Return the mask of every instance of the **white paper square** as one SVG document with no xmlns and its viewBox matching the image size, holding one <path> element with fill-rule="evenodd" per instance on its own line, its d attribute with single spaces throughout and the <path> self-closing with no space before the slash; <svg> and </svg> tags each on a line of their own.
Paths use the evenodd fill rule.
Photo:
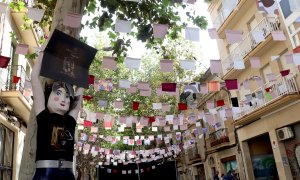
<svg viewBox="0 0 300 180">
<path fill-rule="evenodd" d="M 199 34 L 200 34 L 199 32 L 199 28 L 197 28 L 187 27 L 185 30 L 185 39 L 188 40 L 199 42 Z"/>
<path fill-rule="evenodd" d="M 126 57 L 125 62 L 125 67 L 129 69 L 133 69 L 132 70 L 134 69 L 139 70 L 140 66 L 140 59 L 136 58 L 134 58 Z"/>
<path fill-rule="evenodd" d="M 115 27 L 115 31 L 117 32 L 130 33 L 131 31 L 131 23 L 130 21 L 117 19 L 116 22 Z"/>
<path fill-rule="evenodd" d="M 185 70 L 195 70 L 196 69 L 195 62 L 196 61 L 188 60 L 180 60 L 180 67 L 184 69 Z"/>
<path fill-rule="evenodd" d="M 130 88 L 131 82 L 127 80 L 123 79 L 122 79 L 120 80 L 119 81 L 119 88 L 123 88 L 126 89 Z"/>
<path fill-rule="evenodd" d="M 28 8 L 27 17 L 35 21 L 36 21 L 40 22 L 42 19 L 45 11 L 44 9 L 32 8 Z"/>
</svg>

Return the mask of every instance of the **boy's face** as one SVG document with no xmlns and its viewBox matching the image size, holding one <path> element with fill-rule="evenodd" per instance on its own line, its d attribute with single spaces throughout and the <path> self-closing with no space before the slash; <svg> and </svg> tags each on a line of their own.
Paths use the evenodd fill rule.
<svg viewBox="0 0 300 180">
<path fill-rule="evenodd" d="M 48 101 L 47 108 L 48 108 L 50 113 L 55 113 L 63 115 L 69 110 L 70 106 L 70 97 L 69 95 L 63 87 L 61 87 L 56 90 L 53 90 L 50 95 Z"/>
</svg>

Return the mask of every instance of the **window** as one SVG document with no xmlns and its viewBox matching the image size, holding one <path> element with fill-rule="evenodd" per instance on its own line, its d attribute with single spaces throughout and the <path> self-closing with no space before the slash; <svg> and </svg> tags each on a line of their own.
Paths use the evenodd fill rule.
<svg viewBox="0 0 300 180">
<path fill-rule="evenodd" d="M 300 145 L 298 145 L 295 150 L 295 156 L 297 160 L 298 165 L 300 168 Z"/>
<path fill-rule="evenodd" d="M 14 133 L 6 127 L 1 124 L 0 125 L 0 180 L 11 180 L 12 178 L 13 157 L 13 152 L 14 152 L 13 148 L 14 140 Z"/>
<path fill-rule="evenodd" d="M 282 10 L 284 17 L 284 18 L 288 18 L 292 13 L 289 2 L 289 0 L 281 0 L 280 2 L 280 6 Z"/>
</svg>

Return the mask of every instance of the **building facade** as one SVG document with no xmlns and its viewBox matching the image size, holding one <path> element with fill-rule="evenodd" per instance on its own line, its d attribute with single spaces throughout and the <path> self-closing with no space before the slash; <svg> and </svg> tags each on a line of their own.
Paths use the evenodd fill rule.
<svg viewBox="0 0 300 180">
<path fill-rule="evenodd" d="M 225 121 L 228 126 L 234 126 L 228 132 L 234 132 L 235 139 L 234 145 L 227 150 L 223 150 L 213 154 L 211 160 L 206 167 L 210 170 L 213 164 L 221 164 L 220 168 L 215 168 L 224 173 L 224 160 L 220 153 L 228 154 L 226 158 L 232 163 L 231 169 L 237 167 L 240 179 L 262 179 L 266 178 L 279 179 L 299 179 L 299 168 L 300 164 L 299 149 L 299 125 L 300 121 L 299 116 L 299 88 L 300 82 L 298 65 L 295 61 L 295 48 L 299 46 L 300 3 L 296 0 L 283 0 L 269 4 L 265 1 L 256 2 L 251 0 L 237 0 L 235 1 L 213 1 L 210 3 L 209 10 L 212 20 L 220 38 L 217 41 L 223 69 L 222 80 L 237 79 L 239 83 L 239 89 L 230 91 L 230 98 L 235 97 L 238 99 L 238 105 L 233 108 L 233 103 L 228 102 L 226 105 L 231 107 L 233 112 L 232 120 Z M 237 43 L 229 44 L 226 40 L 226 30 L 242 30 L 242 41 Z M 275 32 L 283 33 L 285 38 L 281 39 L 276 39 Z M 238 60 L 243 60 L 244 68 L 238 68 L 236 64 Z M 260 64 L 255 67 L 253 59 L 259 59 Z M 258 35 L 260 33 L 261 41 L 257 41 Z"/>
<path fill-rule="evenodd" d="M 19 44 L 27 44 L 29 47 L 28 53 L 35 53 L 34 47 L 40 47 L 39 42 L 43 35 L 41 29 L 31 23 L 26 30 L 22 29 L 24 22 L 23 16 L 26 15 L 27 8 L 20 11 L 16 11 L 10 8 L 9 5 L 10 1 L 5 1 L 1 4 L 1 9 L 7 9 L 0 14 L 0 47 L 1 51 L 0 56 L 0 62 L 1 66 L 0 71 L 0 84 L 1 88 L 0 97 L 0 180 L 13 180 L 18 179 L 18 175 L 20 167 L 25 136 L 29 119 L 29 116 L 32 105 L 30 76 L 32 61 L 26 59 L 24 54 L 16 54 L 16 50 Z M 26 7 L 31 6 L 33 1 L 26 1 Z M 5 62 L 9 59 L 8 65 L 4 66 Z"/>
</svg>

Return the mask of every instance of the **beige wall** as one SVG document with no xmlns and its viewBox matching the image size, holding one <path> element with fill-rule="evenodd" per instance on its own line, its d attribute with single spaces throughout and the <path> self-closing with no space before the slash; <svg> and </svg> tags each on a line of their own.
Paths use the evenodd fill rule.
<svg viewBox="0 0 300 180">
<path fill-rule="evenodd" d="M 23 126 L 20 130 L 20 128 L 9 122 L 7 120 L 1 113 L 0 116 L 0 123 L 2 124 L 14 132 L 14 142 L 13 165 L 13 180 L 17 180 L 18 178 L 19 171 L 20 167 L 22 154 L 24 143 L 25 136 L 26 130 Z"/>
<path fill-rule="evenodd" d="M 248 147 L 246 147 L 245 143 L 250 139 L 261 135 L 267 133 L 269 134 L 271 142 L 275 142 L 276 146 L 272 148 L 278 172 L 280 179 L 291 179 L 292 177 L 291 172 L 289 166 L 283 165 L 282 159 L 286 157 L 286 154 L 283 142 L 278 140 L 276 133 L 276 129 L 299 122 L 300 118 L 300 111 L 299 113 L 300 105 L 300 100 L 298 100 L 293 103 L 279 109 L 271 113 L 267 114 L 259 120 L 237 130 L 240 144 L 244 144 L 243 150 L 244 157 L 245 161 L 245 165 L 250 163 L 251 165 L 251 161 L 249 158 L 250 153 Z M 247 173 L 250 179 L 253 175 L 250 169 Z"/>
<path fill-rule="evenodd" d="M 225 159 L 229 157 L 235 156 L 238 166 L 238 171 L 240 178 L 241 179 L 245 179 L 245 175 L 244 170 L 242 156 L 240 152 L 239 153 L 238 148 L 239 147 L 235 146 L 228 149 L 222 150 L 211 154 L 207 156 L 205 163 L 206 170 L 208 177 L 212 178 L 212 170 L 213 166 L 216 170 L 217 171 L 219 171 L 219 175 L 223 174 L 227 175 L 225 174 L 227 173 L 223 162 L 220 161 L 223 159 Z M 211 165 L 210 158 L 214 158 L 215 162 L 216 163 L 212 164 Z"/>
</svg>

